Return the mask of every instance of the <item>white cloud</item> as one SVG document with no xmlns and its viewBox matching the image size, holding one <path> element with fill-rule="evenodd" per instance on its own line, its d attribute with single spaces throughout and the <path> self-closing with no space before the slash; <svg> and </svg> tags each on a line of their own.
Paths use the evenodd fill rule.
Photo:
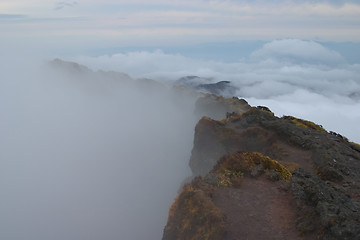
<svg viewBox="0 0 360 240">
<path fill-rule="evenodd" d="M 277 116 L 290 115 L 309 120 L 321 125 L 327 130 L 339 133 L 351 140 L 359 143 L 360 139 L 356 130 L 358 127 L 358 123 L 360 120 L 360 101 L 353 101 L 336 96 L 333 98 L 328 97 L 308 91 L 308 90 L 301 89 L 291 93 L 278 97 L 269 98 L 265 99 L 260 97 L 258 98 L 251 97 L 247 98 L 249 103 L 256 106 L 260 105 L 263 106 L 268 106 Z"/>
<path fill-rule="evenodd" d="M 322 124 L 333 131 L 337 131 L 358 142 L 360 139 L 355 132 L 351 130 L 357 127 L 355 123 L 360 120 L 359 115 L 354 112 L 359 112 L 359 99 L 351 98 L 350 95 L 357 96 L 360 92 L 360 64 L 348 64 L 339 53 L 328 49 L 316 42 L 293 39 L 276 40 L 267 44 L 252 54 L 250 58 L 239 62 L 228 63 L 190 59 L 180 55 L 170 55 L 161 51 L 149 52 L 135 52 L 94 58 L 84 57 L 72 58 L 74 60 L 96 69 L 115 70 L 125 72 L 137 78 L 146 77 L 170 82 L 186 75 L 196 75 L 202 77 L 214 77 L 213 81 L 230 80 L 238 89 L 237 95 L 250 100 L 255 104 L 274 106 L 278 109 L 277 114 L 293 114 L 311 120 L 321 120 Z M 334 117 L 327 120 L 321 116 L 329 116 L 337 111 L 337 120 L 333 121 Z M 348 124 L 341 123 L 341 116 Z M 353 108 L 354 114 L 348 111 Z"/>
<path fill-rule="evenodd" d="M 311 64 L 323 64 L 327 65 L 331 64 L 341 64 L 345 63 L 344 58 L 338 53 L 334 51 L 327 49 L 320 44 L 312 41 L 304 41 L 296 39 L 287 39 L 283 40 L 279 40 L 275 41 L 265 44 L 263 48 L 255 52 L 251 55 L 255 60 L 262 61 L 265 59 L 273 59 L 279 62 L 291 63 L 295 63 L 302 64 L 300 63 Z"/>
</svg>

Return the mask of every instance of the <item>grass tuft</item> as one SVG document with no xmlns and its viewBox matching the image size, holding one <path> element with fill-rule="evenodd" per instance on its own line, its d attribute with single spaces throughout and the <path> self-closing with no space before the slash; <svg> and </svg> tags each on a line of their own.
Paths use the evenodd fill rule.
<svg viewBox="0 0 360 240">
<path fill-rule="evenodd" d="M 219 180 L 218 185 L 223 186 L 238 186 L 240 181 L 244 174 L 249 174 L 256 168 L 257 168 L 260 164 L 265 171 L 275 170 L 279 175 L 281 180 L 290 180 L 292 174 L 284 165 L 279 162 L 261 154 L 262 153 L 254 152 L 239 151 L 237 152 L 226 156 L 222 158 L 214 168 L 216 173 Z"/>
<path fill-rule="evenodd" d="M 202 182 L 202 179 L 195 179 L 191 184 L 184 186 L 182 191 L 171 206 L 169 213 L 168 223 L 164 230 L 164 240 L 180 240 L 187 239 L 192 240 L 203 239 L 214 240 L 223 239 L 226 233 L 226 226 L 225 215 L 213 202 L 211 198 L 211 192 L 210 188 L 204 188 L 197 186 L 197 182 Z"/>
<path fill-rule="evenodd" d="M 309 128 L 320 131 L 324 132 L 328 132 L 320 125 L 318 125 L 310 121 L 305 120 L 293 117 L 294 116 L 283 116 L 282 119 L 287 119 L 292 121 L 296 126 L 304 128 Z"/>
</svg>

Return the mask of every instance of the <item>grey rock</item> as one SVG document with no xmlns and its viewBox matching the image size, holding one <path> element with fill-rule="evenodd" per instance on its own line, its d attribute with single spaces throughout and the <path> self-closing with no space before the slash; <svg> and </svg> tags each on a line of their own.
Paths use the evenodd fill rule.
<svg viewBox="0 0 360 240">
<path fill-rule="evenodd" d="M 322 230 L 325 234 L 325 239 L 342 239 L 346 240 L 355 239 L 360 239 L 360 212 L 359 203 L 353 200 L 347 196 L 331 188 L 331 185 L 328 185 L 317 176 L 306 172 L 300 168 L 295 171 L 291 180 L 291 187 L 295 201 L 298 206 L 298 213 L 299 213 L 297 225 L 304 233 L 315 230 L 308 226 L 319 224 Z M 308 214 L 312 212 L 314 214 Z"/>
</svg>

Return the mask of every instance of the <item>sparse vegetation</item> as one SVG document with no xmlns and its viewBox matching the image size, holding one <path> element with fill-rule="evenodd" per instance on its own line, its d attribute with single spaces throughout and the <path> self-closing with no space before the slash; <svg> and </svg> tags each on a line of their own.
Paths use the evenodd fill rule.
<svg viewBox="0 0 360 240">
<path fill-rule="evenodd" d="M 211 198 L 212 190 L 209 186 L 204 186 L 205 183 L 199 177 L 190 184 L 185 186 L 170 208 L 168 223 L 164 231 L 163 240 L 181 240 L 185 239 L 194 240 L 202 239 L 207 240 L 214 240 L 223 239 L 226 234 L 225 225 L 226 227 L 225 215 L 213 202 Z"/>
<path fill-rule="evenodd" d="M 240 187 L 241 183 L 241 178 L 242 178 L 244 174 L 240 171 L 233 171 L 226 169 L 218 169 L 216 172 L 216 173 L 218 180 L 217 186 L 231 187 L 232 186 L 236 187 Z"/>
<path fill-rule="evenodd" d="M 320 125 L 318 125 L 310 121 L 305 120 L 293 117 L 294 116 L 283 116 L 282 119 L 287 119 L 292 121 L 296 126 L 305 128 L 309 128 L 320 131 L 324 132 L 328 132 Z"/>
<path fill-rule="evenodd" d="M 359 166 L 356 161 L 359 157 L 360 145 L 349 141 L 346 137 L 334 132 L 327 132 L 323 127 L 312 122 L 290 116 L 285 116 L 281 118 L 275 117 L 269 109 L 261 107 L 252 107 L 248 111 L 238 115 L 233 111 L 226 110 L 227 118 L 218 121 L 204 117 L 197 126 L 190 165 L 194 173 L 204 176 L 203 182 L 214 189 L 213 195 L 207 191 L 198 192 L 200 188 L 194 187 L 192 198 L 201 198 L 204 203 L 203 207 L 207 204 L 204 196 L 228 214 L 228 223 L 226 227 L 230 236 L 242 226 L 236 224 L 238 219 L 244 211 L 236 212 L 238 206 L 243 206 L 248 204 L 236 204 L 241 200 L 249 196 L 242 193 L 253 193 L 255 186 L 262 185 L 266 186 L 257 192 L 256 196 L 265 189 L 270 189 L 272 194 L 281 194 L 282 200 L 291 201 L 295 198 L 295 203 L 289 206 L 289 220 L 299 229 L 293 234 L 300 234 L 307 239 L 360 239 L 358 210 L 359 188 Z M 209 233 L 214 232 L 213 227 L 197 227 L 193 230 L 197 235 L 194 239 L 202 239 L 206 236 L 215 235 L 199 235 L 197 230 Z M 199 211 L 193 204 L 195 199 L 187 201 L 189 207 L 185 212 L 191 213 L 200 222 L 198 215 Z M 179 232 L 183 226 L 190 226 L 185 222 L 177 222 Z M 184 234 L 177 238 L 172 239 L 191 239 Z M 298 218 L 293 215 L 296 211 L 300 212 Z M 279 192 L 271 189 L 273 185 Z M 299 209 L 293 209 L 296 204 Z M 218 214 L 213 214 L 211 209 L 210 216 Z M 277 212 L 272 212 L 278 217 Z M 285 205 L 279 204 L 279 208 Z M 208 208 L 212 208 L 211 203 Z"/>
<path fill-rule="evenodd" d="M 283 165 L 279 162 L 261 154 L 262 153 L 253 152 L 240 151 L 226 156 L 221 159 L 214 169 L 216 173 L 219 180 L 218 186 L 240 186 L 242 178 L 244 174 L 248 174 L 261 164 L 262 168 L 266 171 L 274 170 L 280 175 L 280 179 L 285 180 L 290 180 L 291 176 L 291 172 Z"/>
</svg>

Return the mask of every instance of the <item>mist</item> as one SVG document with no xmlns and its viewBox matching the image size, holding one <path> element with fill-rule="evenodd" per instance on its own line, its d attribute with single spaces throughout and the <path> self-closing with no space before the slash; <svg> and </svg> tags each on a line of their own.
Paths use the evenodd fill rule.
<svg viewBox="0 0 360 240">
<path fill-rule="evenodd" d="M 159 84 L 146 80 L 138 81 L 126 75 L 112 72 L 95 72 L 75 65 L 49 64 L 45 62 L 33 61 L 28 58 L 9 60 L 3 67 L 0 90 L 1 131 L 0 144 L 0 187 L 1 191 L 0 218 L 0 239 L 17 240 L 32 240 L 125 239 L 161 239 L 163 227 L 166 223 L 169 207 L 177 193 L 183 179 L 191 174 L 188 165 L 196 119 L 193 113 L 194 99 L 177 98 L 169 86 Z"/>
<path fill-rule="evenodd" d="M 221 81 L 231 81 L 232 86 L 237 89 L 235 95 L 240 98 L 244 98 L 252 105 L 267 105 L 277 116 L 290 115 L 316 122 L 329 131 L 335 131 L 355 142 L 360 142 L 358 122 L 360 122 L 360 59 L 348 61 L 341 53 L 326 47 L 319 42 L 296 39 L 282 39 L 269 42 L 246 56 L 239 56 L 237 61 L 225 62 L 212 59 L 190 58 L 180 54 L 169 54 L 161 50 L 120 53 L 95 57 L 77 56 L 70 59 L 85 64 L 93 69 L 119 70 L 138 77 L 147 77 L 171 83 L 184 76 L 191 75 L 212 79 L 210 83 Z M 228 93 L 224 92 L 224 95 L 231 97 Z"/>
</svg>

